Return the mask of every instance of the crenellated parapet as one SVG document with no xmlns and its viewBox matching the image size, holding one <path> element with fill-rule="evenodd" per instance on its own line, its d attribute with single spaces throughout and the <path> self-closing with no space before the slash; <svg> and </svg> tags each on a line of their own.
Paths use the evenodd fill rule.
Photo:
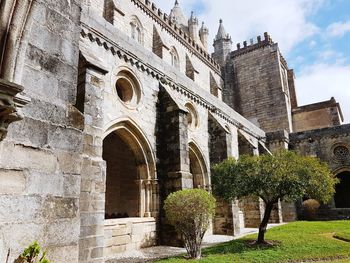
<svg viewBox="0 0 350 263">
<path fill-rule="evenodd" d="M 156 4 L 148 0 L 131 0 L 136 6 L 140 8 L 156 22 L 162 26 L 170 34 L 175 38 L 182 44 L 191 51 L 208 66 L 213 70 L 219 74 L 220 72 L 220 67 L 218 63 L 213 59 L 207 51 L 192 38 L 178 24 L 173 22 L 169 17 L 169 16 L 156 6 Z"/>
<path fill-rule="evenodd" d="M 267 46 L 277 45 L 278 44 L 274 43 L 270 35 L 266 32 L 265 31 L 264 36 L 263 40 L 261 36 L 257 36 L 257 42 L 254 42 L 254 39 L 250 39 L 250 42 L 249 45 L 247 41 L 242 42 L 244 43 L 243 44 L 242 46 L 241 43 L 237 43 L 237 49 L 232 52 L 231 54 L 231 58 L 232 58 L 246 54 L 259 49 L 263 48 Z"/>
</svg>

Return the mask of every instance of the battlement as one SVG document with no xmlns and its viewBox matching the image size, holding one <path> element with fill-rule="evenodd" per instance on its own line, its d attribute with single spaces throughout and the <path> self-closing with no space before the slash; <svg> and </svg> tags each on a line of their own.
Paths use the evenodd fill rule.
<svg viewBox="0 0 350 263">
<path fill-rule="evenodd" d="M 189 49 L 208 66 L 218 73 L 220 73 L 220 67 L 218 63 L 211 57 L 209 53 L 196 43 L 197 42 L 193 39 L 183 30 L 177 24 L 173 23 L 167 14 L 163 12 L 160 8 L 157 8 L 156 4 L 148 0 L 131 0 L 135 5 L 141 9 L 158 23 L 171 34 L 180 42 Z"/>
<path fill-rule="evenodd" d="M 250 39 L 250 41 L 249 46 L 247 42 L 248 41 L 244 41 L 242 47 L 241 43 L 237 43 L 237 49 L 232 52 L 231 53 L 231 58 L 232 58 L 251 52 L 258 49 L 263 48 L 267 46 L 271 46 L 275 44 L 268 33 L 266 31 L 264 34 L 264 38 L 263 40 L 261 36 L 257 36 L 257 42 L 254 42 L 254 39 Z"/>
</svg>

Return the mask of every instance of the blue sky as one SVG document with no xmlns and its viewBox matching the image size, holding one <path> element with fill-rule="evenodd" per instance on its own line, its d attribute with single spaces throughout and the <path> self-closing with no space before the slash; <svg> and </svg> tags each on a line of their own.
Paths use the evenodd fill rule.
<svg viewBox="0 0 350 263">
<path fill-rule="evenodd" d="M 346 122 L 350 122 L 350 0 L 244 0 L 215 0 L 178 0 L 187 16 L 193 10 L 200 20 L 205 22 L 209 28 L 211 34 L 210 39 L 214 39 L 218 26 L 218 20 L 222 17 L 227 32 L 232 36 L 234 44 L 248 40 L 262 34 L 267 31 L 275 42 L 277 42 L 290 67 L 294 69 L 296 74 L 296 82 L 299 105 L 311 103 L 329 99 L 333 96 L 340 102 Z M 174 0 L 159 0 L 155 3 L 168 13 L 174 4 Z"/>
</svg>

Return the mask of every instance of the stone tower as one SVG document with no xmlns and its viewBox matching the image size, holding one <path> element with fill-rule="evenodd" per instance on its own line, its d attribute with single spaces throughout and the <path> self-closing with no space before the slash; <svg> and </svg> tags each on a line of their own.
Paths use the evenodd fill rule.
<svg viewBox="0 0 350 263">
<path fill-rule="evenodd" d="M 214 40 L 214 45 L 213 43 L 214 48 L 214 52 L 212 55 L 215 60 L 222 66 L 224 66 L 226 59 L 232 48 L 232 42 L 231 37 L 227 34 L 225 29 L 223 25 L 223 21 L 221 18 L 219 27 L 218 32 Z"/>
<path fill-rule="evenodd" d="M 265 33 L 263 40 L 259 35 L 255 44 L 252 39 L 249 44 L 245 40 L 242 46 L 237 43 L 237 49 L 230 53 L 225 70 L 226 79 L 223 94 L 224 101 L 245 117 L 261 128 L 268 132 L 280 130 L 286 130 L 292 133 L 292 107 L 291 96 L 293 101 L 295 100 L 294 81 L 294 76 L 289 68 L 278 47 L 278 44 L 273 42 L 269 34 Z"/>
<path fill-rule="evenodd" d="M 207 52 L 208 48 L 208 40 L 209 32 L 208 28 L 204 25 L 204 22 L 202 22 L 202 24 L 201 28 L 199 32 L 200 41 L 202 42 L 203 46 L 206 50 Z"/>
<path fill-rule="evenodd" d="M 196 41 L 198 40 L 198 35 L 199 37 L 198 30 L 198 19 L 199 18 L 195 17 L 193 10 L 191 13 L 190 19 L 188 21 L 189 34 L 192 39 Z"/>
</svg>

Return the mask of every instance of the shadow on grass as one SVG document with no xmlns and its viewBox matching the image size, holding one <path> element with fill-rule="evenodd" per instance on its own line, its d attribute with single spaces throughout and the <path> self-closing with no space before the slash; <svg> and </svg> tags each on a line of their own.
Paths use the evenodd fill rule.
<svg viewBox="0 0 350 263">
<path fill-rule="evenodd" d="M 281 242 L 277 241 L 272 241 L 268 240 L 266 244 L 256 244 L 254 239 L 238 239 L 240 240 L 235 240 L 225 243 L 212 247 L 204 249 L 202 255 L 206 256 L 214 254 L 230 254 L 235 253 L 233 254 L 245 253 L 251 251 L 255 251 L 259 250 L 260 251 L 265 250 L 274 249 L 278 248 L 281 244 Z"/>
</svg>

